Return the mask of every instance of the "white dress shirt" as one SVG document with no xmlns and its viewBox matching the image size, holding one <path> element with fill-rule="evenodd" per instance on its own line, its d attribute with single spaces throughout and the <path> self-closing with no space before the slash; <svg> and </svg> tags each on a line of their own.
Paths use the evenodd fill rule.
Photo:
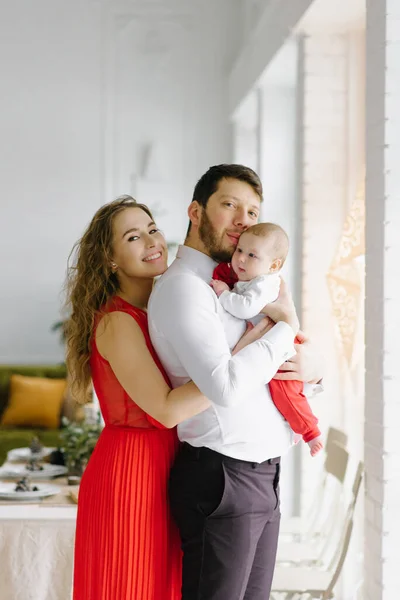
<svg viewBox="0 0 400 600">
<path fill-rule="evenodd" d="M 266 305 L 275 301 L 279 297 L 280 281 L 280 276 L 277 274 L 260 275 L 249 281 L 238 281 L 234 286 L 233 291 L 224 291 L 219 297 L 220 302 L 226 311 L 237 318 L 249 320 L 257 316 Z"/>
<path fill-rule="evenodd" d="M 260 462 L 285 454 L 292 444 L 292 433 L 290 427 L 273 404 L 267 384 L 275 374 L 282 363 L 295 354 L 292 328 L 281 321 L 259 340 L 232 356 L 231 351 L 245 331 L 245 321 L 234 317 L 223 309 L 216 294 L 209 285 L 216 263 L 207 255 L 186 246 L 180 246 L 175 260 L 167 271 L 156 284 L 149 301 L 148 310 L 149 331 L 155 349 L 165 368 L 174 388 L 192 380 L 211 401 L 212 406 L 202 413 L 185 421 L 178 426 L 178 437 L 196 447 L 205 446 L 230 457 L 255 462 Z"/>
</svg>

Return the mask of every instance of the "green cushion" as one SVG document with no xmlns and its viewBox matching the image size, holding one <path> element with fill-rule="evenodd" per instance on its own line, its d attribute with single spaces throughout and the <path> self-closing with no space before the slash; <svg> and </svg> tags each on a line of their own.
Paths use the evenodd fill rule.
<svg viewBox="0 0 400 600">
<path fill-rule="evenodd" d="M 5 461 L 9 450 L 20 447 L 28 447 L 30 444 L 34 436 L 38 437 L 45 447 L 58 447 L 61 445 L 60 434 L 60 430 L 42 430 L 38 429 L 34 430 L 30 429 L 12 429 L 0 427 L 0 466 Z"/>
<path fill-rule="evenodd" d="M 10 382 L 11 375 L 16 374 L 32 377 L 37 377 L 60 378 L 66 377 L 66 368 L 64 364 L 58 365 L 33 366 L 17 365 L 0 365 L 0 419 L 8 403 Z"/>
</svg>

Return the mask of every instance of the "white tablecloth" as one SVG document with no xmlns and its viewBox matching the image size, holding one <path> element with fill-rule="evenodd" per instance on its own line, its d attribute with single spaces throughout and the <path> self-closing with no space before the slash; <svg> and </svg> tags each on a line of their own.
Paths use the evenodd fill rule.
<svg viewBox="0 0 400 600">
<path fill-rule="evenodd" d="M 73 556 L 76 513 L 76 506 L 52 506 L 48 504 L 0 504 L 0 600 L 70 600 L 72 591 Z"/>
</svg>

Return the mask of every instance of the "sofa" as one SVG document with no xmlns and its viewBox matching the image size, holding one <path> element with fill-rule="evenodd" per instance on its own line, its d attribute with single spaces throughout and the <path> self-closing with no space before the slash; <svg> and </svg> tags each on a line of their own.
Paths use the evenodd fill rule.
<svg viewBox="0 0 400 600">
<path fill-rule="evenodd" d="M 47 429 L 27 426 L 21 427 L 15 427 L 7 425 L 0 425 L 0 465 L 4 462 L 7 456 L 7 452 L 13 448 L 29 446 L 33 437 L 37 436 L 43 445 L 51 447 L 59 447 L 61 442 L 60 438 L 61 416 L 65 413 L 63 405 L 60 415 L 60 421 L 57 428 Z M 21 375 L 27 377 L 35 377 L 55 379 L 66 379 L 66 366 L 60 365 L 29 366 L 15 365 L 0 365 L 0 421 L 8 405 L 10 388 L 10 380 L 12 375 Z"/>
</svg>

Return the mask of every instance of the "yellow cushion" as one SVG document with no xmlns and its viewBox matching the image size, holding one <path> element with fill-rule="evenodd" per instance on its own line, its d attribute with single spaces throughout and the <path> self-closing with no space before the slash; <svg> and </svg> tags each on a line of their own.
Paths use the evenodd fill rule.
<svg viewBox="0 0 400 600">
<path fill-rule="evenodd" d="M 66 379 L 56 379 L 33 377 L 29 377 L 18 375 L 12 375 L 10 382 L 10 395 L 8 404 L 2 416 L 1 424 L 6 426 L 37 427 L 56 429 L 60 426 L 60 416 L 66 385 Z"/>
</svg>

